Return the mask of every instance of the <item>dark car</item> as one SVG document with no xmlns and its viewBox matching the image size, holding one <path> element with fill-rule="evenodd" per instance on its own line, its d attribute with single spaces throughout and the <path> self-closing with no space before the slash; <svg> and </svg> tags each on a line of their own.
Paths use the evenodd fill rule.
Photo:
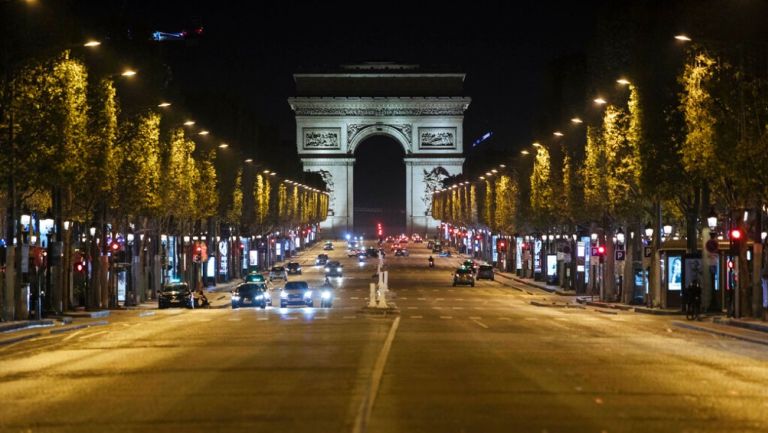
<svg viewBox="0 0 768 433">
<path fill-rule="evenodd" d="M 318 265 L 324 265 L 327 263 L 328 259 L 328 255 L 326 254 L 319 254 L 316 259 L 315 264 Z"/>
<path fill-rule="evenodd" d="M 195 308 L 195 299 L 191 291 L 186 283 L 170 283 L 162 286 L 158 295 L 158 309 L 164 309 L 172 306 L 176 306 L 188 308 Z"/>
<path fill-rule="evenodd" d="M 314 304 L 312 296 L 312 292 L 306 281 L 293 281 L 291 282 L 287 282 L 280 293 L 280 304 L 281 308 L 285 308 L 290 305 L 304 305 L 312 308 Z"/>
<path fill-rule="evenodd" d="M 271 305 L 271 297 L 269 291 L 265 283 L 242 283 L 233 290 L 231 298 L 231 304 L 233 309 L 250 306 L 264 308 L 268 305 Z"/>
<path fill-rule="evenodd" d="M 482 279 L 488 279 L 493 281 L 494 279 L 494 271 L 492 266 L 488 265 L 480 265 L 478 268 L 476 278 L 477 280 Z"/>
<path fill-rule="evenodd" d="M 475 286 L 475 281 L 474 274 L 471 270 L 464 267 L 460 267 L 455 271 L 453 281 L 453 286 L 461 284 L 465 285 L 467 284 L 473 287 Z"/>
<path fill-rule="evenodd" d="M 407 249 L 400 248 L 396 250 L 395 251 L 395 256 L 408 256 L 409 254 Z"/>
<path fill-rule="evenodd" d="M 343 269 L 341 264 L 337 261 L 328 261 L 325 266 L 325 276 L 342 277 L 343 275 Z"/>
<path fill-rule="evenodd" d="M 324 250 L 329 251 L 334 249 L 333 244 L 329 242 L 328 242 L 324 244 L 323 249 Z"/>
<path fill-rule="evenodd" d="M 302 274 L 302 270 L 301 265 L 297 262 L 289 262 L 287 265 L 287 271 L 289 275 L 297 274 L 300 275 Z"/>
<path fill-rule="evenodd" d="M 366 251 L 366 255 L 370 257 L 378 257 L 379 252 L 380 251 L 374 248 L 368 248 Z"/>
</svg>

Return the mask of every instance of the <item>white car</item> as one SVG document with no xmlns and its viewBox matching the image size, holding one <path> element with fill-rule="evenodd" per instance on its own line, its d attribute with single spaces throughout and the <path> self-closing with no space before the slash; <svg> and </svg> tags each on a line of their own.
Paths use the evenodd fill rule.
<svg viewBox="0 0 768 433">
<path fill-rule="evenodd" d="M 269 275 L 269 280 L 271 281 L 278 280 L 282 280 L 287 281 L 288 279 L 287 270 L 282 266 L 276 266 L 271 268 Z"/>
</svg>

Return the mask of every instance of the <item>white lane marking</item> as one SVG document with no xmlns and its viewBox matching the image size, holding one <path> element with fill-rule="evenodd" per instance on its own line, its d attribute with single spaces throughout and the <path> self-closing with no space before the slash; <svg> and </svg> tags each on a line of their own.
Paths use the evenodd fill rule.
<svg viewBox="0 0 768 433">
<path fill-rule="evenodd" d="M 452 316 L 440 316 L 441 319 L 451 319 L 454 317 Z"/>
<path fill-rule="evenodd" d="M 540 320 L 536 317 L 526 317 L 525 320 L 531 321 L 535 321 Z"/>
<path fill-rule="evenodd" d="M 553 320 L 562 321 L 569 321 L 570 319 L 566 317 L 557 317 Z"/>
<path fill-rule="evenodd" d="M 432 309 L 437 310 L 441 310 L 444 308 L 442 307 L 438 307 L 434 306 L 436 307 L 432 307 Z"/>
<path fill-rule="evenodd" d="M 474 320 L 482 320 L 482 317 L 476 316 L 470 316 L 469 319 Z"/>
<path fill-rule="evenodd" d="M 425 301 L 427 299 L 423 297 L 419 297 L 421 298 L 417 298 L 417 300 Z"/>
<path fill-rule="evenodd" d="M 410 306 L 406 308 L 409 309 L 414 310 L 419 308 L 414 306 Z"/>
<path fill-rule="evenodd" d="M 445 300 L 445 298 L 436 298 L 436 301 L 441 301 Z"/>
<path fill-rule="evenodd" d="M 506 317 L 503 317 L 499 318 L 499 320 L 511 321 L 511 318 Z"/>
<path fill-rule="evenodd" d="M 314 319 L 319 320 L 325 320 L 329 318 L 326 316 L 317 316 L 315 317 L 314 318 Z"/>
<path fill-rule="evenodd" d="M 457 310 L 462 310 L 465 308 L 463 307 L 452 307 L 452 309 Z"/>
<path fill-rule="evenodd" d="M 476 307 L 478 306 L 472 308 L 476 310 L 482 310 L 486 308 L 481 307 Z"/>
<path fill-rule="evenodd" d="M 108 333 L 110 331 L 103 330 L 105 331 L 101 331 L 91 334 L 80 337 L 80 341 L 94 337 L 100 335 Z"/>
<path fill-rule="evenodd" d="M 362 401 L 354 424 L 353 433 L 362 433 L 366 431 L 372 410 L 379 387 L 390 349 L 395 336 L 396 331 L 399 325 L 400 317 L 396 317 L 394 321 L 379 355 L 376 360 L 372 373 L 369 391 L 365 399 Z"/>
<path fill-rule="evenodd" d="M 69 335 L 65 337 L 62 341 L 67 341 L 82 333 L 85 330 L 78 330 Z"/>
<path fill-rule="evenodd" d="M 297 320 L 297 318 L 295 317 L 284 316 L 280 318 L 283 320 Z"/>
<path fill-rule="evenodd" d="M 406 297 L 401 297 L 398 299 L 404 300 L 408 300 L 408 298 Z"/>
<path fill-rule="evenodd" d="M 359 300 L 359 297 L 350 297 L 351 300 Z"/>
<path fill-rule="evenodd" d="M 266 321 L 270 319 L 267 317 L 260 317 L 256 319 L 259 321 Z"/>
<path fill-rule="evenodd" d="M 241 321 L 241 318 L 228 318 L 230 319 L 226 319 L 229 321 Z"/>
<path fill-rule="evenodd" d="M 485 324 L 477 320 L 473 320 L 473 322 L 474 322 L 478 325 L 485 329 L 486 329 L 490 328 Z"/>
<path fill-rule="evenodd" d="M 415 319 L 421 319 L 424 317 L 420 315 L 411 315 L 410 318 Z"/>
<path fill-rule="evenodd" d="M 434 289 L 431 291 L 436 292 L 438 291 L 438 289 Z"/>
<path fill-rule="evenodd" d="M 464 301 L 464 299 L 462 298 L 457 298 L 454 300 L 459 301 Z"/>
<path fill-rule="evenodd" d="M 356 319 L 356 316 L 354 315 L 350 316 L 346 316 L 342 317 L 345 319 Z"/>
</svg>

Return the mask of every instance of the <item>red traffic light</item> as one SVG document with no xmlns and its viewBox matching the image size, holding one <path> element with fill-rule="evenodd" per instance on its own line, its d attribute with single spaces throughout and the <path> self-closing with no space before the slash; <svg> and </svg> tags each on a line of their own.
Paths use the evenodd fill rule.
<svg viewBox="0 0 768 433">
<path fill-rule="evenodd" d="M 738 229 L 732 229 L 730 232 L 730 239 L 735 240 L 740 240 L 742 236 L 742 234 L 740 230 Z"/>
<path fill-rule="evenodd" d="M 606 250 L 605 251 L 605 246 L 601 246 L 603 245 L 599 246 L 598 247 L 597 251 L 600 256 L 604 255 Z"/>
<path fill-rule="evenodd" d="M 197 254 L 201 254 L 202 252 L 202 248 L 201 246 L 197 246 L 195 251 L 196 251 Z"/>
<path fill-rule="evenodd" d="M 74 267 L 75 271 L 79 273 L 84 271 L 85 267 L 83 262 L 76 262 L 74 265 Z"/>
<path fill-rule="evenodd" d="M 732 260 L 728 260 L 727 265 L 728 269 L 734 269 L 734 261 Z"/>
<path fill-rule="evenodd" d="M 112 241 L 111 245 L 110 243 L 110 249 L 112 252 L 116 252 L 120 250 L 121 246 L 120 246 L 119 242 L 115 241 Z"/>
</svg>

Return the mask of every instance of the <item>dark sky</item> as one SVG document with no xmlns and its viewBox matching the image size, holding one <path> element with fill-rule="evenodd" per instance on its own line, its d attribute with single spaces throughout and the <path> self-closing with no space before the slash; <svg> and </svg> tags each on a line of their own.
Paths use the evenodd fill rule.
<svg viewBox="0 0 768 433">
<path fill-rule="evenodd" d="M 124 1 L 74 2 L 75 13 L 89 17 L 91 23 L 120 39 L 128 29 L 136 40 L 146 38 L 152 29 L 172 31 L 202 25 L 206 31 L 199 46 L 186 48 L 183 54 L 174 53 L 173 76 L 192 112 L 198 113 L 222 133 L 227 134 L 227 108 L 254 115 L 268 126 L 277 126 L 281 140 L 294 140 L 292 113 L 285 99 L 294 93 L 292 73 L 353 62 L 372 61 L 395 61 L 442 67 L 467 73 L 465 93 L 474 99 L 465 119 L 466 145 L 489 129 L 497 133 L 491 145 L 518 145 L 530 142 L 530 124 L 536 112 L 541 109 L 541 90 L 544 85 L 546 64 L 555 58 L 581 49 L 592 29 L 590 2 L 538 2 L 529 5 L 506 1 L 492 2 L 297 2 L 293 1 L 263 2 L 122 0 Z"/>
</svg>

